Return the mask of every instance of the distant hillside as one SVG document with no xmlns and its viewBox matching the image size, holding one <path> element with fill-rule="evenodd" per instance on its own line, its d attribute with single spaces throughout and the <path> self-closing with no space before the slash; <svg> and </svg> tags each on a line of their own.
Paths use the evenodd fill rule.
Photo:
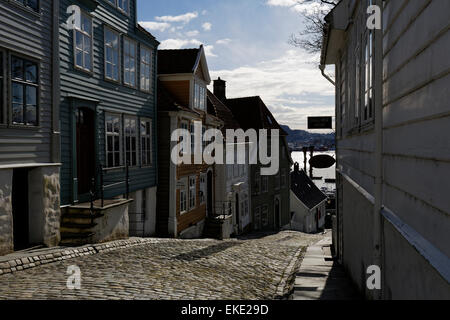
<svg viewBox="0 0 450 320">
<path fill-rule="evenodd" d="M 280 125 L 288 134 L 287 141 L 297 146 L 308 146 L 312 145 L 317 146 L 323 145 L 329 147 L 335 147 L 335 133 L 325 134 L 312 133 L 302 130 L 291 130 L 288 126 Z"/>
</svg>

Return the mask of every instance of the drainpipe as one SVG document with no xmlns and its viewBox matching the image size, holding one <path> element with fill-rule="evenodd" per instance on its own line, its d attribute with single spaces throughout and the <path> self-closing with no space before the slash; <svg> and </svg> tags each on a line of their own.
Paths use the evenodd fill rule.
<svg viewBox="0 0 450 320">
<path fill-rule="evenodd" d="M 374 299 L 379 300 L 383 298 L 384 286 L 384 269 L 382 263 L 382 232 L 383 232 L 381 211 L 383 204 L 383 31 L 375 29 L 374 32 L 374 90 L 375 132 L 376 145 L 375 146 L 375 193 L 374 191 L 375 200 L 373 220 L 373 255 L 374 265 L 379 266 L 382 271 L 382 277 L 381 290 L 374 291 Z M 376 0 L 375 3 L 382 11 L 383 5 L 382 0 Z M 381 20 L 384 14 L 381 11 Z"/>
<path fill-rule="evenodd" d="M 333 86 L 336 86 L 335 81 L 333 81 L 326 73 L 325 75 L 325 70 L 326 66 L 324 65 L 319 65 L 319 69 L 321 70 L 321 73 L 325 79 L 326 78 L 330 83 L 332 83 Z"/>
</svg>

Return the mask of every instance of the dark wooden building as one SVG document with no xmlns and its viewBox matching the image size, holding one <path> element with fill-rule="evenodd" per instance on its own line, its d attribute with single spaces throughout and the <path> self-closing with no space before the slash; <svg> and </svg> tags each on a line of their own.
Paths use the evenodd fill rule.
<svg viewBox="0 0 450 320">
<path fill-rule="evenodd" d="M 57 43 L 53 40 L 57 32 L 57 22 L 53 17 L 58 14 L 58 1 L 14 1 L 0 1 L 0 255 L 36 245 L 54 246 L 58 244 L 60 239 L 59 224 L 60 220 L 59 175 L 59 152 L 58 78 L 57 62 L 58 58 Z"/>
<path fill-rule="evenodd" d="M 134 235 L 141 236 L 154 234 L 157 176 L 156 129 L 156 51 L 159 43 L 137 23 L 136 0 L 126 1 L 95 1 L 91 0 L 75 1 L 61 0 L 60 5 L 59 37 L 61 82 L 61 101 L 60 105 L 62 166 L 61 173 L 61 200 L 64 208 L 63 235 L 70 244 L 76 239 L 103 241 Z M 80 233 L 71 216 L 79 214 L 88 206 L 93 191 L 94 199 L 105 199 L 109 201 L 95 201 L 96 213 L 119 211 L 117 221 L 106 221 L 106 229 L 101 230 L 93 224 L 92 228 Z M 125 198 L 134 200 L 131 204 Z"/>
</svg>

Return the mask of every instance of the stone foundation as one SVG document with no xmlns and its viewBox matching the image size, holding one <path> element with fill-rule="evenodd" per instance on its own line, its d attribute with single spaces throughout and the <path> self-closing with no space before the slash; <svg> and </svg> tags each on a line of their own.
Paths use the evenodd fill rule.
<svg viewBox="0 0 450 320">
<path fill-rule="evenodd" d="M 12 179 L 13 169 L 4 169 L 0 171 L 0 255 L 4 255 L 10 253 L 14 250 L 13 239 L 13 229 L 12 206 L 12 200 L 11 196 L 12 188 Z"/>
</svg>

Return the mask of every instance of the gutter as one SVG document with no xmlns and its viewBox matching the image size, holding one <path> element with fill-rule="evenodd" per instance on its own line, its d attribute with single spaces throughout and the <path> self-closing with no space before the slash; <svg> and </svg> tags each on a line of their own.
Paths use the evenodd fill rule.
<svg viewBox="0 0 450 320">
<path fill-rule="evenodd" d="M 335 81 L 334 81 L 326 74 L 325 73 L 325 68 L 326 66 L 322 64 L 319 67 L 319 68 L 321 71 L 321 73 L 325 79 L 326 79 L 334 86 L 336 86 Z"/>
</svg>

